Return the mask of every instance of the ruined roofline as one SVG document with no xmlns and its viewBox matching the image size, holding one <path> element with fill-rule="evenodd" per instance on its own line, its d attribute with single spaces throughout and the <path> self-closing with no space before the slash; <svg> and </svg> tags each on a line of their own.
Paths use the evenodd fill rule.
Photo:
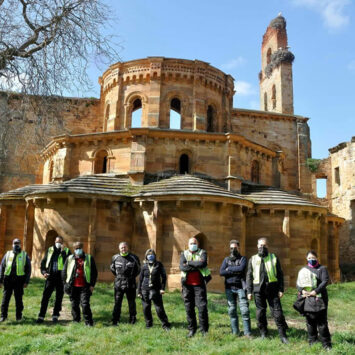
<svg viewBox="0 0 355 355">
<path fill-rule="evenodd" d="M 354 143 L 355 141 L 355 136 L 353 136 L 349 142 L 342 142 L 340 143 L 334 147 L 328 149 L 328 150 L 331 154 L 334 153 L 335 153 L 347 147 L 349 143 Z"/>
<path fill-rule="evenodd" d="M 306 122 L 310 119 L 309 118 L 304 116 L 291 114 L 287 114 L 275 112 L 259 110 L 246 109 L 240 108 L 233 108 L 232 111 L 232 115 L 234 115 L 240 113 L 245 114 L 254 115 L 265 118 L 266 116 L 270 118 L 283 119 L 293 120 Z"/>
</svg>

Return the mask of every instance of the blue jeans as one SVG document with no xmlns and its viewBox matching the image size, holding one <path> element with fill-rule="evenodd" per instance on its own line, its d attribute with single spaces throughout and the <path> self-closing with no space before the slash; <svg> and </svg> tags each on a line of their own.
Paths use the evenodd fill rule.
<svg viewBox="0 0 355 355">
<path fill-rule="evenodd" d="M 244 335 L 251 335 L 250 315 L 249 308 L 249 304 L 247 298 L 246 291 L 242 289 L 226 289 L 226 295 L 228 303 L 228 313 L 230 317 L 232 332 L 234 334 L 239 334 L 239 328 L 237 311 L 236 307 L 237 303 L 237 297 L 239 300 L 239 306 L 243 323 Z"/>
</svg>

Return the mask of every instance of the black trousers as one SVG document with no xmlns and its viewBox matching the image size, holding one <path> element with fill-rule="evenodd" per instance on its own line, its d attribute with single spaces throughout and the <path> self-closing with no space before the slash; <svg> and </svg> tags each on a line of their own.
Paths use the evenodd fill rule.
<svg viewBox="0 0 355 355">
<path fill-rule="evenodd" d="M 1 316 L 6 319 L 8 315 L 8 309 L 10 300 L 13 292 L 15 297 L 16 307 L 16 318 L 18 319 L 22 317 L 22 312 L 24 308 L 23 303 L 23 297 L 24 291 L 23 284 L 23 279 L 5 277 L 4 282 L 3 296 L 2 300 L 1 309 Z"/>
<path fill-rule="evenodd" d="M 188 327 L 189 330 L 196 331 L 197 327 L 197 322 L 196 318 L 195 307 L 197 307 L 199 315 L 199 326 L 201 331 L 207 332 L 209 328 L 209 324 L 207 304 L 207 296 L 206 287 L 204 284 L 202 285 L 193 286 L 189 285 L 182 285 L 182 295 L 185 306 L 186 313 L 187 317 Z"/>
<path fill-rule="evenodd" d="M 309 342 L 311 343 L 315 342 L 318 338 L 318 331 L 319 333 L 319 338 L 321 342 L 324 347 L 331 347 L 331 338 L 328 326 L 327 315 L 327 309 L 319 312 L 314 313 L 306 312 L 306 320 Z"/>
<path fill-rule="evenodd" d="M 80 322 L 81 317 L 80 308 L 81 305 L 84 320 L 86 324 L 93 324 L 92 312 L 91 311 L 90 302 L 91 292 L 89 286 L 84 287 L 72 287 L 72 291 L 70 297 L 71 304 L 72 308 L 72 314 L 74 322 Z"/>
<path fill-rule="evenodd" d="M 145 320 L 147 326 L 152 326 L 153 322 L 151 307 L 151 303 L 153 302 L 158 316 L 163 326 L 169 326 L 169 322 L 164 308 L 162 295 L 160 294 L 160 290 L 156 290 L 152 289 L 152 290 L 147 289 L 147 290 L 142 289 L 142 303 Z"/>
<path fill-rule="evenodd" d="M 53 316 L 59 317 L 62 307 L 62 303 L 64 291 L 63 288 L 63 283 L 59 273 L 53 277 L 46 280 L 42 297 L 41 306 L 40 311 L 38 317 L 44 318 L 46 314 L 50 298 L 54 290 L 56 291 L 55 302 L 53 312 Z"/>
<path fill-rule="evenodd" d="M 135 298 L 136 298 L 136 288 L 128 288 L 124 289 L 116 288 L 114 290 L 114 294 L 115 300 L 113 312 L 112 317 L 113 322 L 117 322 L 120 321 L 122 303 L 124 295 L 125 293 L 127 298 L 129 309 L 129 314 L 131 318 L 136 316 L 137 315 Z"/>
<path fill-rule="evenodd" d="M 256 307 L 256 316 L 259 330 L 264 333 L 267 332 L 267 320 L 266 316 L 267 304 L 268 302 L 271 313 L 278 328 L 280 336 L 284 337 L 286 334 L 287 324 L 284 317 L 280 299 L 278 295 L 278 289 L 268 289 L 267 287 L 261 289 L 260 292 L 255 292 L 254 295 Z"/>
</svg>

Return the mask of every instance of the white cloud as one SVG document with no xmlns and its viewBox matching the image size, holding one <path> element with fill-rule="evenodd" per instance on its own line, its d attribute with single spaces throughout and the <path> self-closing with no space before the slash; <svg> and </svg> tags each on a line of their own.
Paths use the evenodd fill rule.
<svg viewBox="0 0 355 355">
<path fill-rule="evenodd" d="M 340 29 L 345 26 L 349 23 L 349 17 L 346 13 L 345 7 L 352 2 L 349 0 L 293 0 L 293 3 L 298 6 L 304 6 L 319 13 L 323 19 L 325 26 L 332 30 Z"/>
<path fill-rule="evenodd" d="M 350 70 L 348 71 L 355 72 L 355 60 L 351 60 L 353 61 L 349 62 L 347 68 Z"/>
<path fill-rule="evenodd" d="M 256 94 L 256 90 L 255 89 L 250 83 L 243 81 L 236 81 L 235 84 L 236 95 L 247 96 L 248 96 Z"/>
<path fill-rule="evenodd" d="M 226 63 L 222 64 L 221 67 L 224 70 L 231 70 L 241 66 L 245 64 L 246 63 L 246 59 L 241 56 L 238 57 L 234 59 L 232 59 Z"/>
</svg>

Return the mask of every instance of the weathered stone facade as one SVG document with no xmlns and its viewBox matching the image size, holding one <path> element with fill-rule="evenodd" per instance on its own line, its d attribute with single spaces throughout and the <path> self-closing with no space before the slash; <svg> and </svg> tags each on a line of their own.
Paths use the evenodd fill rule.
<svg viewBox="0 0 355 355">
<path fill-rule="evenodd" d="M 261 236 L 268 236 L 271 249 L 281 257 L 287 284 L 294 285 L 298 268 L 304 264 L 306 251 L 311 248 L 318 250 L 322 263 L 328 266 L 333 280 L 339 280 L 338 230 L 344 219 L 328 214 L 328 208 L 304 198 L 312 193 L 312 175 L 305 164 L 311 156 L 308 118 L 293 114 L 292 74 L 292 60 L 279 60 L 275 55 L 273 65 L 268 67 L 266 56 L 281 48 L 287 52 L 287 39 L 285 20 L 279 17 L 271 23 L 264 37 L 262 53 L 262 71 L 260 82 L 262 106 L 264 93 L 276 89 L 275 106 L 266 111 L 232 109 L 232 102 L 234 91 L 233 78 L 204 62 L 158 57 L 153 57 L 112 65 L 99 80 L 101 87 L 101 97 L 83 121 L 83 130 L 57 136 L 42 150 L 43 166 L 43 182 L 0 194 L 0 256 L 10 247 L 12 238 L 23 236 L 23 241 L 34 262 L 34 274 L 39 276 L 39 263 L 45 249 L 57 234 L 62 235 L 69 246 L 76 241 L 83 241 L 86 249 L 96 257 L 100 280 L 113 280 L 109 267 L 111 257 L 117 250 L 118 241 L 127 240 L 136 255 L 142 258 L 147 248 L 154 248 L 168 271 L 168 288 L 179 287 L 180 276 L 178 265 L 181 251 L 185 249 L 189 238 L 196 236 L 208 253 L 213 276 L 210 289 L 219 290 L 223 289 L 223 280 L 218 276 L 220 264 L 229 250 L 229 240 L 239 238 L 243 254 L 249 257 L 255 253 L 257 240 Z M 171 129 L 171 110 L 179 114 L 180 129 Z M 141 109 L 141 123 L 139 128 L 132 127 L 132 114 Z M 76 122 L 67 119 L 68 130 Z"/>
</svg>

